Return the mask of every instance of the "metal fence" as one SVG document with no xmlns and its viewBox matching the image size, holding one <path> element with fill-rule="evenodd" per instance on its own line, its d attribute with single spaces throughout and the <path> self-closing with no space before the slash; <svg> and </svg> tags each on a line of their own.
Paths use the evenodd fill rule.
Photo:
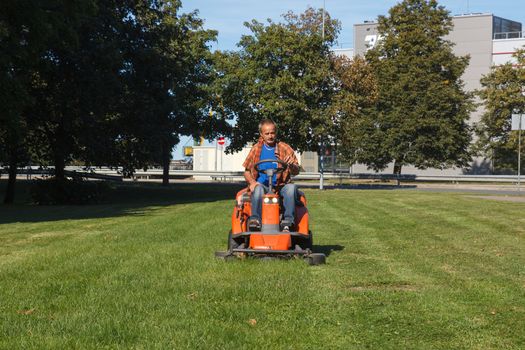
<svg viewBox="0 0 525 350">
<path fill-rule="evenodd" d="M 379 173 L 369 173 L 327 172 L 323 174 L 325 180 L 335 180 L 339 181 L 348 180 L 374 180 L 412 182 L 448 182 L 457 183 L 474 182 L 481 183 L 485 182 L 504 183 L 518 183 L 518 175 L 427 175 L 405 174 L 398 175 Z M 196 177 L 202 180 L 217 181 L 244 181 L 243 171 L 204 171 L 182 170 L 170 170 L 170 178 L 186 178 L 190 179 Z M 114 181 L 123 181 L 124 178 L 121 173 L 121 169 L 117 168 L 98 167 L 94 168 L 72 167 L 66 167 L 66 176 L 73 176 Z M 29 178 L 36 176 L 50 176 L 53 172 L 53 168 L 24 167 L 18 170 L 18 175 L 25 175 Z M 162 177 L 163 171 L 160 169 L 149 169 L 145 171 L 141 170 L 135 172 L 133 178 L 136 179 L 157 179 Z M 310 180 L 319 181 L 320 177 L 320 173 L 308 172 L 304 172 L 294 177 L 295 180 Z M 2 175 L 5 176 L 5 170 Z"/>
</svg>

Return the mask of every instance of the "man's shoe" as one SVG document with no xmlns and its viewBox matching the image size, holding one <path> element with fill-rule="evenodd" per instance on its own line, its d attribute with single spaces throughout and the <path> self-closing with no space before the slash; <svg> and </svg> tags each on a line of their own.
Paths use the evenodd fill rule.
<svg viewBox="0 0 525 350">
<path fill-rule="evenodd" d="M 248 220 L 248 230 L 251 231 L 258 231 L 261 229 L 261 225 L 260 220 L 256 217 L 250 217 Z"/>
<path fill-rule="evenodd" d="M 292 228 L 293 224 L 293 222 L 289 220 L 285 219 L 281 221 L 281 227 L 283 232 L 290 232 Z"/>
</svg>

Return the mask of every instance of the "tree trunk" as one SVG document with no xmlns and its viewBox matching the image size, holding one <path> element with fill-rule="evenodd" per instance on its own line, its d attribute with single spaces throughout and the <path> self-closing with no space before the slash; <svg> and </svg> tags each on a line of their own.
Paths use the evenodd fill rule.
<svg viewBox="0 0 525 350">
<path fill-rule="evenodd" d="M 4 201 L 5 204 L 12 204 L 14 201 L 15 190 L 15 186 L 17 171 L 18 160 L 17 157 L 17 150 L 11 150 L 11 153 L 9 157 L 9 161 L 8 180 Z"/>
<path fill-rule="evenodd" d="M 401 175 L 402 165 L 398 160 L 395 160 L 394 163 L 394 167 L 393 174 L 398 176 Z"/>
<path fill-rule="evenodd" d="M 55 153 L 54 162 L 55 170 L 54 174 L 56 179 L 62 180 L 65 179 L 65 161 L 63 156 L 61 152 L 57 152 Z"/>
<path fill-rule="evenodd" d="M 57 180 L 65 180 L 65 156 L 70 148 L 66 146 L 68 146 L 68 142 L 65 136 L 65 130 L 64 119 L 62 118 L 59 122 L 58 127 L 54 136 L 53 149 L 53 154 L 55 170 L 54 175 Z"/>
<path fill-rule="evenodd" d="M 400 161 L 396 159 L 394 162 L 394 168 L 393 173 L 396 177 L 396 183 L 398 187 L 400 184 L 400 178 L 402 167 L 402 165 Z"/>
<path fill-rule="evenodd" d="M 162 185 L 164 186 L 168 186 L 169 184 L 169 170 L 171 158 L 171 155 L 170 148 L 167 142 L 165 142 L 162 148 L 162 164 L 163 168 Z"/>
</svg>

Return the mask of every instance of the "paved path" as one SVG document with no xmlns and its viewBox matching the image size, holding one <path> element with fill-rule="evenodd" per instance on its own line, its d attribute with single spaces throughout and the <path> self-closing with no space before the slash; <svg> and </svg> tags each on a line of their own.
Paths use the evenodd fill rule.
<svg viewBox="0 0 525 350">
<path fill-rule="evenodd" d="M 423 183 L 403 183 L 399 186 L 394 184 L 382 183 L 370 183 L 368 184 L 354 184 L 334 185 L 330 184 L 325 186 L 326 190 L 341 189 L 374 190 L 412 190 L 419 191 L 442 192 L 454 192 L 463 193 L 482 194 L 501 195 L 524 196 L 525 199 L 525 186 L 522 187 L 520 192 L 516 185 L 486 184 L 481 183 L 470 184 Z M 306 188 L 319 188 L 319 185 L 311 182 L 305 183 L 298 181 L 297 183 L 299 187 Z"/>
<path fill-rule="evenodd" d="M 417 184 L 417 190 L 427 191 L 446 192 L 463 192 L 474 193 L 500 195 L 525 196 L 525 188 L 522 187 L 519 192 L 517 186 L 513 185 L 505 185 L 483 184 Z"/>
<path fill-rule="evenodd" d="M 501 201 L 518 202 L 525 203 L 525 196 L 521 195 L 521 196 L 514 195 L 506 196 L 502 196 L 496 195 L 498 196 L 467 196 L 471 198 L 481 199 L 494 200 Z"/>
</svg>

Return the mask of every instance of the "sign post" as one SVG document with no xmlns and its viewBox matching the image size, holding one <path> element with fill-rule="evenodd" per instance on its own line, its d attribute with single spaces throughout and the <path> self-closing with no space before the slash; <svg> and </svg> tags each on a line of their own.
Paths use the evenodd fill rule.
<svg viewBox="0 0 525 350">
<path fill-rule="evenodd" d="M 214 158 L 215 162 L 215 166 L 214 170 L 217 171 L 217 161 L 218 155 L 217 157 L 218 145 L 218 141 L 216 141 L 215 144 L 215 156 Z"/>
<path fill-rule="evenodd" d="M 521 182 L 521 131 L 525 126 L 525 114 L 512 114 L 512 130 L 518 130 L 518 140 L 519 138 L 518 147 L 518 192 L 520 192 Z"/>
<path fill-rule="evenodd" d="M 225 143 L 225 139 L 222 135 L 221 137 L 219 137 L 217 141 L 218 145 L 220 145 L 221 156 L 220 169 L 222 172 L 223 168 L 223 147 Z"/>
</svg>

